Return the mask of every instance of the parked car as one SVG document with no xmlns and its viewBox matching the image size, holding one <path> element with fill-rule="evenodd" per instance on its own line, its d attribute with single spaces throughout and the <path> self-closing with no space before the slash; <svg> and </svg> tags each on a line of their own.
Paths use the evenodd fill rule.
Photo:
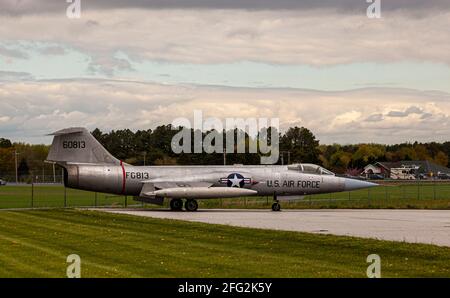
<svg viewBox="0 0 450 298">
<path fill-rule="evenodd" d="M 418 175 L 418 179 L 422 180 L 427 179 L 428 179 L 428 176 L 425 174 L 421 173 Z"/>
<path fill-rule="evenodd" d="M 439 173 L 437 177 L 439 178 L 437 179 L 443 179 L 447 180 L 450 179 L 450 174 L 444 173 Z"/>
<path fill-rule="evenodd" d="M 6 181 L 2 180 L 1 178 L 0 180 L 0 186 L 6 185 Z"/>
<path fill-rule="evenodd" d="M 369 179 L 372 180 L 383 180 L 384 178 L 384 176 L 379 174 L 371 174 L 370 176 L 369 174 Z"/>
<path fill-rule="evenodd" d="M 342 174 L 344 175 L 338 175 L 336 176 L 347 178 L 361 180 L 365 180 L 365 177 L 359 176 L 355 176 L 347 174 Z"/>
</svg>

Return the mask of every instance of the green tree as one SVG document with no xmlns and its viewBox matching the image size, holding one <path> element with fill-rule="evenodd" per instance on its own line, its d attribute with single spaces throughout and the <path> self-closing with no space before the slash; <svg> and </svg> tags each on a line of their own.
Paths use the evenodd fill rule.
<svg viewBox="0 0 450 298">
<path fill-rule="evenodd" d="M 7 179 L 7 178 L 11 179 L 15 174 L 14 166 L 14 149 L 13 147 L 5 148 L 1 148 L 0 146 L 0 178 Z"/>
<path fill-rule="evenodd" d="M 18 166 L 18 174 L 19 178 L 21 178 L 30 174 L 29 168 L 27 162 L 25 158 L 22 158 Z"/>
<path fill-rule="evenodd" d="M 105 139 L 105 135 L 100 129 L 96 128 L 97 129 L 94 129 L 91 133 L 97 140 L 98 141 L 102 144 L 106 143 L 105 142 L 104 137 Z"/>
<path fill-rule="evenodd" d="M 0 148 L 8 148 L 12 147 L 12 144 L 10 140 L 4 138 L 0 138 Z"/>
<path fill-rule="evenodd" d="M 332 170 L 338 173 L 345 173 L 348 168 L 352 160 L 352 154 L 348 152 L 344 152 L 343 150 L 339 150 L 331 156 L 330 161 L 330 166 Z"/>
<path fill-rule="evenodd" d="M 289 128 L 287 132 L 281 137 L 280 146 L 282 151 L 291 151 L 291 158 L 292 162 L 315 163 L 319 163 L 319 156 L 320 152 L 318 146 L 319 146 L 319 142 L 311 131 L 306 128 L 302 127 L 296 127 L 292 128 Z"/>
<path fill-rule="evenodd" d="M 417 156 L 416 152 L 412 146 L 403 146 L 398 150 L 397 155 L 400 161 L 401 160 L 417 160 Z"/>
</svg>

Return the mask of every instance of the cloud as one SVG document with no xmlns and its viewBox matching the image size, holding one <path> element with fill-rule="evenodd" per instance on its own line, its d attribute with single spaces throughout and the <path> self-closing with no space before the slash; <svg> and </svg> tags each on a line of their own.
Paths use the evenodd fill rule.
<svg viewBox="0 0 450 298">
<path fill-rule="evenodd" d="M 135 8 L 140 9 L 216 9 L 259 10 L 326 10 L 337 11 L 340 13 L 351 14 L 365 12 L 369 4 L 366 1 L 358 0 L 279 0 L 275 1 L 271 0 L 163 0 L 130 0 L 126 1 L 120 0 L 81 0 L 82 8 L 89 10 L 98 10 L 121 9 Z M 64 11 L 68 5 L 65 1 L 55 0 L 7 0 L 0 3 L 0 12 L 4 14 L 17 15 L 56 12 Z M 412 0 L 391 0 L 382 2 L 383 11 L 397 11 L 399 10 L 425 13 L 448 10 L 448 1 L 444 0 L 410 1 Z"/>
<path fill-rule="evenodd" d="M 243 10 L 234 11 L 231 18 L 228 10 L 143 10 L 123 9 L 105 11 L 95 10 L 85 12 L 80 20 L 68 20 L 64 14 L 32 15 L 19 19 L 12 17 L 3 17 L 0 29 L 0 39 L 12 42 L 49 43 L 66 47 L 90 56 L 95 60 L 107 60 L 106 64 L 116 62 L 120 65 L 126 61 L 116 61 L 114 57 L 118 51 L 122 52 L 129 58 L 131 65 L 146 60 L 175 63 L 215 64 L 242 61 L 251 61 L 274 64 L 323 66 L 353 63 L 379 62 L 384 63 L 423 61 L 450 64 L 450 31 L 442 29 L 450 27 L 450 12 L 445 10 L 433 16 L 432 22 L 429 18 L 413 18 L 402 13 L 387 15 L 382 20 L 370 20 L 363 14 L 343 16 L 337 13 L 330 13 L 326 15 L 304 11 L 261 11 L 251 12 Z M 25 58 L 23 54 L 7 50 L 7 55 Z"/>
<path fill-rule="evenodd" d="M 364 121 L 371 122 L 378 122 L 383 120 L 384 119 L 383 114 L 377 113 L 378 114 L 373 114 L 366 118 Z"/>
<path fill-rule="evenodd" d="M 353 111 L 345 112 L 336 116 L 334 119 L 333 123 L 332 121 L 332 126 L 338 126 L 343 125 L 350 124 L 357 121 L 361 118 L 362 113 L 354 110 Z"/>
<path fill-rule="evenodd" d="M 191 117 L 194 109 L 204 109 L 205 116 L 238 117 L 279 117 L 284 128 L 294 125 L 310 127 L 324 143 L 382 142 L 387 143 L 415 140 L 447 140 L 450 132 L 449 116 L 450 98 L 449 93 L 392 88 L 370 88 L 351 91 L 327 92 L 300 89 L 238 88 L 192 85 L 169 85 L 113 80 L 119 72 L 126 76 L 139 66 L 154 63 L 182 66 L 189 71 L 191 64 L 214 64 L 217 68 L 241 61 L 252 61 L 276 66 L 307 65 L 322 68 L 332 65 L 363 63 L 387 64 L 429 62 L 448 68 L 450 64 L 450 27 L 450 12 L 447 1 L 418 1 L 394 0 L 382 2 L 383 19 L 371 20 L 365 16 L 366 1 L 347 1 L 246 0 L 124 1 L 82 1 L 82 19 L 68 19 L 65 14 L 67 2 L 58 0 L 7 0 L 0 3 L 1 24 L 0 29 L 0 61 L 17 65 L 4 69 L 20 71 L 0 71 L 0 111 L 1 115 L 0 134 L 20 140 L 42 140 L 34 137 L 67 126 L 80 125 L 107 130 L 125 128 L 139 129 L 170 123 L 172 119 L 182 116 Z M 80 74 L 86 66 L 86 75 L 105 76 L 110 80 L 74 80 L 33 81 L 31 68 L 44 65 L 50 58 L 80 67 Z M 192 69 L 197 77 L 205 77 L 210 74 L 206 71 Z M 65 70 L 62 64 L 53 72 L 60 77 Z M 261 86 L 269 85 L 262 79 Z M 373 80 L 367 72 L 367 81 Z"/>
<path fill-rule="evenodd" d="M 0 56 L 2 56 L 8 58 L 24 59 L 28 59 L 29 58 L 27 54 L 23 51 L 19 49 L 10 48 L 0 45 Z"/>
<path fill-rule="evenodd" d="M 335 92 L 327 92 L 301 89 L 239 88 L 193 85 L 168 85 L 116 80 L 55 80 L 49 81 L 7 82 L 0 84 L 0 109 L 2 117 L 9 117 L 8 121 L 0 123 L 0 135 L 16 140 L 38 142 L 51 140 L 32 137 L 70 126 L 86 126 L 90 129 L 98 127 L 105 131 L 127 128 L 135 130 L 152 128 L 162 124 L 168 124 L 178 117 L 192 119 L 194 110 L 202 110 L 204 119 L 208 117 L 231 118 L 265 117 L 270 118 L 279 117 L 282 130 L 294 125 L 309 127 L 323 143 L 348 143 L 367 142 L 396 143 L 404 141 L 447 141 L 450 134 L 450 94 L 441 92 L 425 92 L 416 90 L 372 88 Z M 364 121 L 374 115 L 386 115 L 390 110 L 415 112 L 418 108 L 424 113 L 412 119 L 408 117 L 386 117 L 378 116 L 378 121 Z"/>
<path fill-rule="evenodd" d="M 67 52 L 65 48 L 61 46 L 48 46 L 39 49 L 39 52 L 44 55 L 55 56 L 61 56 L 66 54 Z"/>
<path fill-rule="evenodd" d="M 24 72 L 3 71 L 2 71 L 0 71 L 0 82 L 3 81 L 10 81 L 25 80 L 29 80 L 33 79 L 33 76 L 31 74 Z"/>
<path fill-rule="evenodd" d="M 416 106 L 410 106 L 404 111 L 392 111 L 388 112 L 386 116 L 391 117 L 406 117 L 413 114 L 419 114 L 419 115 L 424 113 L 424 111 L 420 108 Z"/>
<path fill-rule="evenodd" d="M 423 115 L 422 113 L 421 119 L 425 119 L 429 118 L 433 116 L 433 114 L 429 113 L 424 113 Z"/>
<path fill-rule="evenodd" d="M 0 124 L 2 122 L 6 122 L 10 121 L 10 117 L 6 116 L 0 116 Z"/>
<path fill-rule="evenodd" d="M 91 61 L 88 67 L 88 72 L 92 74 L 101 74 L 110 77 L 114 75 L 116 71 L 132 71 L 134 70 L 129 61 L 123 58 L 113 57 L 107 54 L 103 55 L 99 54 L 95 54 L 91 56 Z"/>
</svg>

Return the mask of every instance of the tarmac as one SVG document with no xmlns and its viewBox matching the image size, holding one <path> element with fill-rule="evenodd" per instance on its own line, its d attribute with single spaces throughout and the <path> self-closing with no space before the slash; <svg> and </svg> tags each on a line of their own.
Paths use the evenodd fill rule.
<svg viewBox="0 0 450 298">
<path fill-rule="evenodd" d="M 266 210 L 219 209 L 201 210 L 194 212 L 175 212 L 159 209 L 154 210 L 146 209 L 127 209 L 104 208 L 100 209 L 90 209 L 107 212 L 165 219 L 172 219 L 213 224 L 220 224 L 234 226 L 267 229 L 350 236 L 415 243 L 424 243 L 450 247 L 450 210 L 370 210 L 348 209 L 318 210 L 284 210 L 277 212 Z"/>
</svg>

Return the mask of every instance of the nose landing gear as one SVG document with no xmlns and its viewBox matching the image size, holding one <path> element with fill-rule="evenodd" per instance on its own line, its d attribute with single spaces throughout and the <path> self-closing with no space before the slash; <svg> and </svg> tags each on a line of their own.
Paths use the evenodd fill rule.
<svg viewBox="0 0 450 298">
<path fill-rule="evenodd" d="M 277 202 L 276 202 L 272 204 L 272 211 L 281 211 L 281 205 Z"/>
<path fill-rule="evenodd" d="M 280 205 L 276 195 L 275 193 L 273 199 L 274 199 L 274 203 L 272 205 L 272 211 L 281 211 L 281 205 Z"/>
</svg>

